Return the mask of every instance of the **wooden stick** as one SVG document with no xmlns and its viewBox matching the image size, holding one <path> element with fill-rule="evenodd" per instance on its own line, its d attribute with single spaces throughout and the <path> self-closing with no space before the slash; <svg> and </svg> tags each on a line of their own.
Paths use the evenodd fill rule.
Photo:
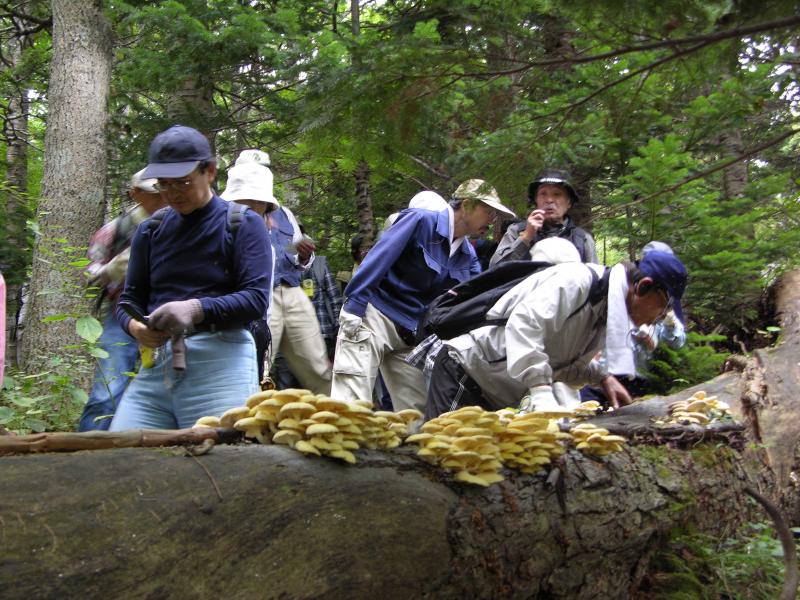
<svg viewBox="0 0 800 600">
<path fill-rule="evenodd" d="M 188 446 L 200 444 L 209 438 L 216 443 L 232 443 L 240 440 L 243 432 L 227 428 L 188 428 L 176 430 L 160 430 L 138 429 L 119 432 L 94 431 L 90 432 L 56 432 L 14 436 L 0 436 L 0 455 L 37 453 L 42 452 L 71 452 L 83 450 L 94 450 L 118 448 L 171 446 Z"/>
</svg>

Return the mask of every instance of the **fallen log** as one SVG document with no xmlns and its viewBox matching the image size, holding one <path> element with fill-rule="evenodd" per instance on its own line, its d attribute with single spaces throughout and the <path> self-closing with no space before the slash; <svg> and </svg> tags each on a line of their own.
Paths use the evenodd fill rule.
<svg viewBox="0 0 800 600">
<path fill-rule="evenodd" d="M 284 446 L 219 446 L 200 458 L 161 449 L 131 449 L 6 457 L 0 460 L 0 480 L 6 493 L 0 494 L 0 582 L 5 598 L 182 597 L 353 598 L 480 597 L 625 598 L 645 573 L 650 556 L 675 527 L 689 523 L 701 530 L 726 535 L 754 514 L 743 492 L 748 480 L 733 450 L 705 444 L 688 451 L 641 445 L 599 461 L 570 451 L 549 474 L 522 476 L 507 471 L 508 480 L 486 489 L 455 483 L 446 473 L 408 452 L 358 451 L 359 463 L 353 467 L 324 458 L 306 457 Z"/>
</svg>

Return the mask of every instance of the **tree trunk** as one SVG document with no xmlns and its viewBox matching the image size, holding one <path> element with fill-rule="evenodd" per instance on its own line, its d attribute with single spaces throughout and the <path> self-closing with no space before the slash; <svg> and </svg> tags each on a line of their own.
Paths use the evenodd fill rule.
<svg viewBox="0 0 800 600">
<path fill-rule="evenodd" d="M 35 243 L 28 320 L 24 342 L 25 368 L 33 373 L 45 370 L 49 357 L 63 353 L 63 347 L 77 340 L 72 319 L 53 323 L 42 323 L 43 318 L 64 314 L 76 315 L 86 312 L 78 270 L 67 265 L 71 258 L 85 256 L 84 249 L 90 237 L 103 220 L 106 156 L 105 132 L 111 63 L 111 32 L 99 0 L 53 0 L 53 52 L 48 96 L 49 100 L 42 185 L 37 217 L 41 234 Z"/>
<path fill-rule="evenodd" d="M 354 175 L 356 186 L 356 197 L 357 217 L 359 225 L 359 233 L 363 238 L 363 244 L 367 247 L 371 246 L 374 240 L 374 216 L 369 188 L 369 180 L 370 172 L 369 165 L 363 160 L 359 162 Z"/>
<path fill-rule="evenodd" d="M 213 105 L 213 91 L 210 85 L 200 81 L 197 76 L 186 77 L 181 88 L 173 92 L 167 107 L 168 116 L 175 124 L 179 123 L 194 127 L 203 133 L 209 139 L 210 145 L 214 148 L 216 121 Z"/>
<path fill-rule="evenodd" d="M 14 333 L 16 329 L 16 315 L 18 308 L 18 296 L 27 264 L 27 247 L 26 222 L 30 215 L 27 196 L 28 182 L 27 159 L 29 101 L 27 88 L 18 87 L 8 99 L 4 123 L 4 135 L 6 146 L 6 179 L 9 189 L 5 189 L 6 238 L 3 244 L 6 249 L 15 249 L 6 256 L 14 258 L 5 265 L 8 286 L 6 292 L 7 303 L 5 325 L 6 355 L 6 364 L 17 366 L 17 342 Z M 13 68 L 18 65 L 24 48 L 30 44 L 27 37 L 18 38 L 14 37 L 9 40 L 7 48 L 7 57 Z"/>
</svg>

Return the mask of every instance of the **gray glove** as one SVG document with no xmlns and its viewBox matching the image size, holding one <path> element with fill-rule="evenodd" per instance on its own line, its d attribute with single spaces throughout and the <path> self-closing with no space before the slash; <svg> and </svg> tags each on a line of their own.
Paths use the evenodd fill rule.
<svg viewBox="0 0 800 600">
<path fill-rule="evenodd" d="M 174 334 L 185 334 L 189 333 L 194 329 L 194 325 L 200 322 L 204 319 L 204 313 L 199 299 L 195 299 L 183 301 L 174 301 L 163 304 L 150 314 L 149 319 L 149 326 L 154 329 L 162 331 L 167 331 Z"/>
</svg>

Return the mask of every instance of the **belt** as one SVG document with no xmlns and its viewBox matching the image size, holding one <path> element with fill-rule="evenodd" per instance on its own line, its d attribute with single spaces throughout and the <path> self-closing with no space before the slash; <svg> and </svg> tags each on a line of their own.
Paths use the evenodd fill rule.
<svg viewBox="0 0 800 600">
<path fill-rule="evenodd" d="M 209 332 L 214 333 L 220 331 L 232 329 L 238 329 L 246 327 L 240 324 L 234 325 L 206 324 L 202 324 L 200 325 L 196 325 L 191 333 Z"/>
</svg>

